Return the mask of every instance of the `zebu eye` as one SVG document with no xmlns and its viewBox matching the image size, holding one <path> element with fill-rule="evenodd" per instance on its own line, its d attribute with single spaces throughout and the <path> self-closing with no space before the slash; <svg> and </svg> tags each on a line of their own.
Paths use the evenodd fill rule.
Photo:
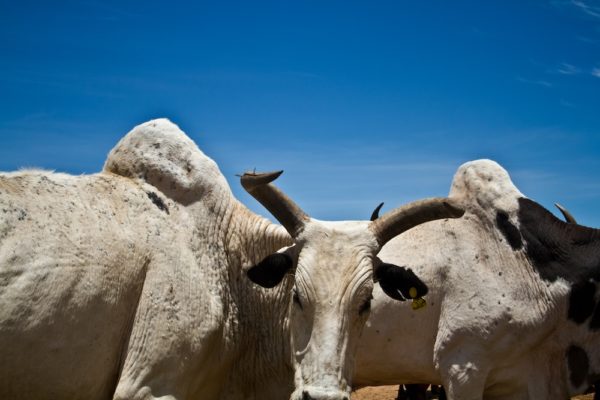
<svg viewBox="0 0 600 400">
<path fill-rule="evenodd" d="M 295 288 L 293 291 L 293 299 L 294 303 L 298 305 L 301 308 L 299 309 L 303 309 L 303 307 L 298 294 Z"/>
<path fill-rule="evenodd" d="M 359 315 L 362 315 L 366 312 L 370 310 L 371 306 L 371 301 L 373 298 L 373 296 L 371 294 L 368 299 L 362 304 L 359 310 Z"/>
</svg>

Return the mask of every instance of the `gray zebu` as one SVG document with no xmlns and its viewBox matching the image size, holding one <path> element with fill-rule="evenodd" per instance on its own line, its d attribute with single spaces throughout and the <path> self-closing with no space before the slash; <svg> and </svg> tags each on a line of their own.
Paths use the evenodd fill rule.
<svg viewBox="0 0 600 400">
<path fill-rule="evenodd" d="M 565 223 L 536 203 L 526 198 L 512 183 L 506 171 L 495 162 L 482 160 L 463 164 L 456 173 L 450 193 L 453 198 L 461 199 L 466 212 L 460 220 L 435 221 L 418 227 L 390 241 L 378 255 L 383 261 L 411 268 L 429 286 L 428 306 L 415 312 L 405 305 L 389 301 L 379 290 L 375 291 L 372 312 L 358 347 L 355 384 L 359 386 L 400 383 L 428 383 L 443 384 L 450 399 L 563 399 L 582 392 L 600 377 L 600 307 L 598 303 L 597 283 L 600 277 L 600 230 Z"/>
<path fill-rule="evenodd" d="M 285 255 L 271 253 L 293 243 L 285 230 L 250 212 L 234 198 L 218 168 L 178 127 L 166 120 L 155 120 L 136 127 L 111 151 L 102 173 L 79 177 L 36 171 L 0 174 L 0 397 L 35 399 L 226 399 L 279 399 L 288 397 L 294 385 L 288 316 L 294 282 L 311 281 L 319 294 L 329 295 L 328 302 L 311 304 L 322 299 L 307 293 L 305 310 L 291 314 L 292 332 L 311 337 L 311 347 L 297 365 L 296 397 L 342 399 L 349 391 L 351 351 L 344 351 L 335 359 L 321 359 L 318 354 L 331 354 L 338 342 L 351 349 L 366 317 L 355 309 L 371 295 L 371 265 L 375 250 L 390 236 L 419 222 L 462 213 L 443 200 L 429 200 L 392 213 L 385 224 L 341 223 L 339 235 L 357 246 L 355 250 L 323 249 L 316 239 L 337 234 L 336 225 L 322 230 L 299 213 L 293 233 L 299 243 Z M 273 290 L 260 289 L 244 276 L 248 270 L 254 280 L 270 287 L 298 260 L 298 274 Z M 281 196 L 268 204 L 290 229 L 290 201 Z M 256 177 L 246 177 L 245 185 L 270 199 L 273 188 Z M 310 322 L 310 309 L 326 313 L 340 333 Z M 337 275 L 349 270 L 348 281 L 328 282 L 321 262 Z M 391 279 L 393 285 L 408 282 Z M 273 279 L 272 266 L 279 267 Z"/>
</svg>

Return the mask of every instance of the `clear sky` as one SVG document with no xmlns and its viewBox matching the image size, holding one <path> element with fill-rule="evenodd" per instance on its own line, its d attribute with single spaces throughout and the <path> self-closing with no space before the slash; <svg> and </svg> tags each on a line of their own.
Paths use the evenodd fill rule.
<svg viewBox="0 0 600 400">
<path fill-rule="evenodd" d="M 416 1 L 191 1 L 0 1 L 0 171 L 35 166 L 78 174 L 99 171 L 110 148 L 132 127 L 151 118 L 168 117 L 194 139 L 205 153 L 217 161 L 238 197 L 256 211 L 266 213 L 240 189 L 235 174 L 255 167 L 259 170 L 285 169 L 278 183 L 312 216 L 322 219 L 367 219 L 378 202 L 385 201 L 384 211 L 411 199 L 447 194 L 454 171 L 465 161 L 490 157 L 505 166 L 522 192 L 549 208 L 555 200 L 565 204 L 582 224 L 600 227 L 600 0 Z"/>
</svg>

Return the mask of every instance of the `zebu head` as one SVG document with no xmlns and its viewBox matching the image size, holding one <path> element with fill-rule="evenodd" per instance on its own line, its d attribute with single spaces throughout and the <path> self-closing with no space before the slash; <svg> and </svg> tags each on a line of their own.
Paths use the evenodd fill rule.
<svg viewBox="0 0 600 400">
<path fill-rule="evenodd" d="M 369 313 L 374 281 L 378 280 L 385 292 L 393 298 L 400 300 L 425 294 L 426 288 L 412 272 L 389 264 L 381 264 L 375 255 L 387 241 L 416 225 L 435 219 L 460 217 L 464 212 L 450 199 L 431 199 L 419 201 L 396 209 L 373 221 L 353 221 L 329 222 L 312 219 L 284 194 L 271 184 L 282 172 L 263 174 L 244 174 L 241 179 L 243 187 L 275 216 L 294 239 L 295 246 L 282 253 L 271 255 L 248 271 L 249 279 L 264 287 L 274 287 L 290 272 L 294 274 L 294 285 L 291 297 L 290 327 L 295 369 L 295 390 L 291 396 L 292 400 L 346 400 L 350 397 L 352 373 L 356 344 Z"/>
</svg>

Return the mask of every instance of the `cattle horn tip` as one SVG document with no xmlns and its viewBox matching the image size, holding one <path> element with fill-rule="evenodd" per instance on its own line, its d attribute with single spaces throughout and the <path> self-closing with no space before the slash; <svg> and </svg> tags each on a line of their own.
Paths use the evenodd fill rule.
<svg viewBox="0 0 600 400">
<path fill-rule="evenodd" d="M 566 222 L 572 224 L 577 224 L 576 220 L 568 210 L 560 204 L 558 203 L 554 203 L 554 204 L 559 210 L 562 214 Z"/>
<path fill-rule="evenodd" d="M 379 212 L 384 204 L 384 202 L 381 202 L 374 210 L 372 213 L 371 218 L 370 216 L 370 221 L 374 221 L 379 218 Z"/>
<path fill-rule="evenodd" d="M 251 189 L 257 186 L 265 185 L 270 183 L 277 179 L 283 172 L 283 170 L 278 170 L 280 171 L 275 171 L 262 173 L 258 173 L 254 171 L 250 172 L 246 172 L 241 176 L 240 180 L 243 187 L 247 190 Z"/>
</svg>

